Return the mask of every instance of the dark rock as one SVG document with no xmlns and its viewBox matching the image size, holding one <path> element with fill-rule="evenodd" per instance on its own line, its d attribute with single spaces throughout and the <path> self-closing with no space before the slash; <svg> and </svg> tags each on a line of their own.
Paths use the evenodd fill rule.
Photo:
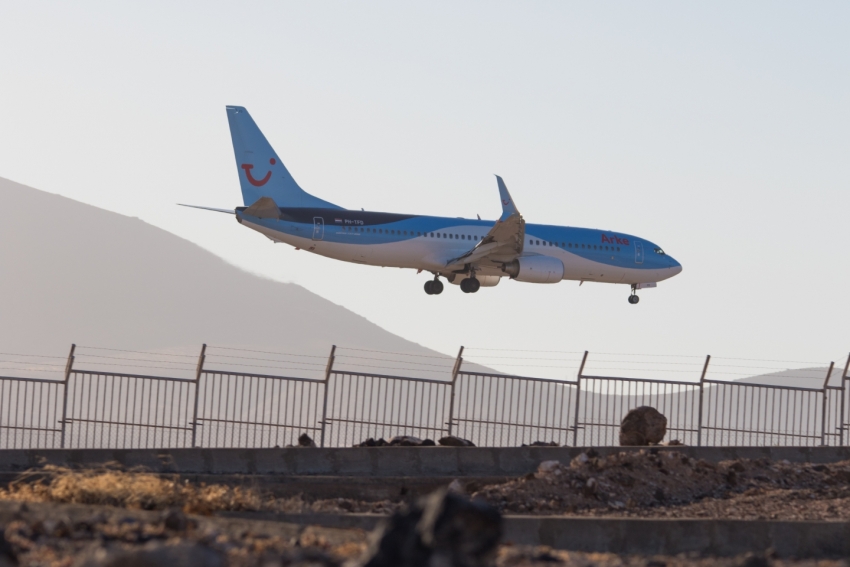
<svg viewBox="0 0 850 567">
<path fill-rule="evenodd" d="M 551 442 L 535 441 L 529 445 L 523 444 L 522 447 L 556 447 L 560 446 L 558 443 L 553 441 Z"/>
<path fill-rule="evenodd" d="M 436 446 L 436 443 L 432 440 L 430 439 L 426 439 L 422 441 L 421 446 Z"/>
<path fill-rule="evenodd" d="M 11 565 L 18 565 L 17 556 L 13 548 L 6 539 L 3 530 L 0 530 L 0 566 Z"/>
<path fill-rule="evenodd" d="M 421 446 L 423 442 L 420 438 L 414 436 L 406 435 L 400 435 L 402 436 L 397 436 L 391 439 L 389 443 L 390 446 Z"/>
<path fill-rule="evenodd" d="M 743 559 L 740 564 L 741 567 L 770 567 L 771 563 L 767 556 L 764 554 L 756 554 L 750 553 L 745 555 Z"/>
<path fill-rule="evenodd" d="M 368 438 L 368 439 L 358 444 L 354 445 L 354 447 L 382 447 L 390 445 L 382 437 L 376 440 L 373 438 Z"/>
<path fill-rule="evenodd" d="M 629 411 L 621 423 L 619 441 L 621 446 L 635 446 L 657 444 L 661 442 L 666 433 L 667 419 L 654 408 L 647 406 L 642 406 Z"/>
<path fill-rule="evenodd" d="M 165 512 L 163 516 L 163 524 L 166 529 L 179 532 L 185 531 L 188 527 L 188 520 L 185 514 L 180 509 L 173 509 Z"/>
<path fill-rule="evenodd" d="M 376 533 L 375 543 L 369 553 L 364 567 L 423 567 L 437 565 L 460 567 L 483 567 L 489 564 L 493 557 L 501 535 L 501 517 L 496 509 L 483 502 L 472 501 L 443 489 L 421 499 L 412 507 L 393 515 Z"/>
<path fill-rule="evenodd" d="M 304 447 L 315 448 L 317 447 L 315 443 L 306 433 L 302 433 L 298 439 L 298 447 Z"/>
<path fill-rule="evenodd" d="M 438 440 L 439 445 L 443 446 L 464 447 L 475 447 L 474 443 L 468 440 L 451 435 L 442 438 Z"/>
</svg>

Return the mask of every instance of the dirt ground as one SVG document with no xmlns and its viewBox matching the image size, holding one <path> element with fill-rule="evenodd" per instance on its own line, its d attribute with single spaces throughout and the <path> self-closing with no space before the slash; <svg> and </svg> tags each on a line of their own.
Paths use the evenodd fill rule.
<svg viewBox="0 0 850 567">
<path fill-rule="evenodd" d="M 360 558 L 365 551 L 367 534 L 361 530 L 342 530 L 269 522 L 262 522 L 187 515 L 177 510 L 158 512 L 131 510 L 105 506 L 85 506 L 49 503 L 18 503 L 0 502 L 0 515 L 4 520 L 0 540 L 0 566 L 19 564 L 25 567 L 137 567 L 143 565 L 178 565 L 190 567 L 252 567 L 256 566 L 271 567 L 293 565 L 335 566 Z"/>
<path fill-rule="evenodd" d="M 701 557 L 694 555 L 662 556 L 643 556 L 561 551 L 542 547 L 519 547 L 502 546 L 498 552 L 496 563 L 497 567 L 540 567 L 556 565 L 566 567 L 848 567 L 847 560 L 783 560 L 763 554 L 749 554 L 731 557 Z"/>
<path fill-rule="evenodd" d="M 499 484 L 482 485 L 478 481 L 460 478 L 451 487 L 474 498 L 484 499 L 506 514 L 548 514 L 585 516 L 810 520 L 850 520 L 850 461 L 827 464 L 812 464 L 743 459 L 713 463 L 688 457 L 677 451 L 649 449 L 601 457 L 589 450 L 568 463 L 542 462 L 537 472 Z M 178 507 L 187 513 L 207 515 L 222 511 L 247 511 L 297 513 L 391 513 L 404 503 L 400 501 L 337 498 L 317 499 L 304 495 L 280 499 L 258 487 L 190 483 L 177 477 L 168 477 L 106 465 L 95 469 L 77 470 L 49 467 L 25 475 L 0 492 L 0 500 L 111 505 L 132 509 L 161 510 Z"/>
<path fill-rule="evenodd" d="M 368 549 L 368 536 L 364 531 L 292 526 L 285 524 L 192 516 L 173 511 L 159 512 L 130 511 L 112 507 L 35 503 L 23 504 L 7 502 L 0 504 L 0 516 L 15 518 L 5 523 L 0 539 L 0 567 L 135 567 L 151 565 L 178 565 L 191 567 L 359 567 Z M 775 558 L 769 552 L 722 558 L 700 557 L 696 554 L 673 556 L 641 556 L 560 551 L 544 547 L 502 545 L 497 549 L 492 566 L 497 567 L 548 567 L 554 565 L 569 567 L 850 567 L 845 560 L 792 560 Z M 10 505 L 19 507 L 18 511 L 10 510 Z"/>
<path fill-rule="evenodd" d="M 676 451 L 648 450 L 637 452 L 624 452 L 600 458 L 592 451 L 580 455 L 569 463 L 547 462 L 541 464 L 536 473 L 504 483 L 479 487 L 466 485 L 473 498 L 483 498 L 505 513 L 524 514 L 558 514 L 624 517 L 720 518 L 802 520 L 850 520 L 850 461 L 828 464 L 809 464 L 745 459 L 715 463 L 693 459 Z"/>
</svg>

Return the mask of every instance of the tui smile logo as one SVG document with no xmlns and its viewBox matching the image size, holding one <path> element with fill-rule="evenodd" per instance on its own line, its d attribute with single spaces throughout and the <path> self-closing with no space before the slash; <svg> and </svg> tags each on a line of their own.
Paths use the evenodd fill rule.
<svg viewBox="0 0 850 567">
<path fill-rule="evenodd" d="M 269 181 L 272 173 L 270 169 L 263 178 L 259 179 L 254 178 L 251 172 L 254 166 L 251 164 L 242 164 L 240 168 L 244 169 L 248 180 L 253 186 L 257 187 L 265 185 Z M 276 161 L 274 157 L 269 160 L 270 165 L 275 165 Z"/>
</svg>

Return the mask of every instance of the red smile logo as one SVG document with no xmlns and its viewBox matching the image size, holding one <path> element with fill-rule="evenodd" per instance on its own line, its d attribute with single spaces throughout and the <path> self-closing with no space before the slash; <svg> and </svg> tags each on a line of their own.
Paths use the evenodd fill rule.
<svg viewBox="0 0 850 567">
<path fill-rule="evenodd" d="M 257 187 L 265 185 L 271 177 L 272 173 L 270 169 L 263 178 L 259 179 L 255 179 L 252 175 L 251 170 L 254 166 L 251 164 L 242 164 L 240 168 L 244 169 L 248 180 L 252 185 Z M 268 162 L 272 165 L 275 165 L 276 161 L 275 158 L 271 158 Z"/>
</svg>

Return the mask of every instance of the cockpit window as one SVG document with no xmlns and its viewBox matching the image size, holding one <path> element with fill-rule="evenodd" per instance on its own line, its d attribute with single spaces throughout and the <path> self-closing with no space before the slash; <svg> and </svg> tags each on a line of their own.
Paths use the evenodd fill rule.
<svg viewBox="0 0 850 567">
<path fill-rule="evenodd" d="M 665 255 L 665 252 L 660 248 L 656 247 L 654 250 L 656 254 L 663 255 Z"/>
</svg>

